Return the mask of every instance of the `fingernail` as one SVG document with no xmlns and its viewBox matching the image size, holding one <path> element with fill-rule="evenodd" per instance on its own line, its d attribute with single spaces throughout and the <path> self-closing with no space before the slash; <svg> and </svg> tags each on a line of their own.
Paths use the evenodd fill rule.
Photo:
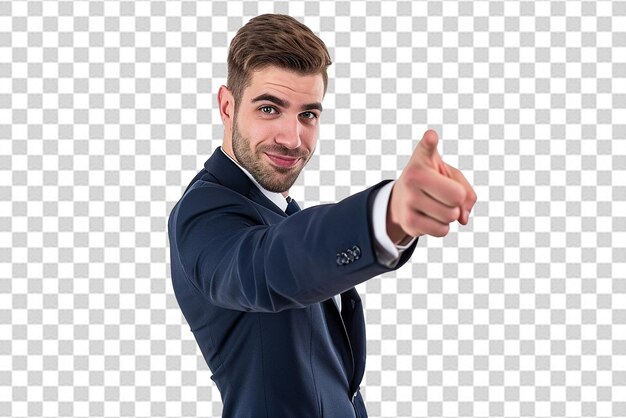
<svg viewBox="0 0 626 418">
<path fill-rule="evenodd" d="M 464 218 L 467 224 L 468 221 L 469 223 L 469 211 L 465 210 L 464 213 Z"/>
</svg>

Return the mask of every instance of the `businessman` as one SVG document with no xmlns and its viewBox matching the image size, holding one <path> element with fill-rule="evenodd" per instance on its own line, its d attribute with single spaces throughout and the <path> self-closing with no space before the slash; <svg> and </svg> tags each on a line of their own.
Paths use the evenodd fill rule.
<svg viewBox="0 0 626 418">
<path fill-rule="evenodd" d="M 223 417 L 367 417 L 359 386 L 364 372 L 366 355 L 363 307 L 354 285 L 400 267 L 411 257 L 420 235 L 445 236 L 452 221 L 466 225 L 477 196 L 460 171 L 444 163 L 437 151 L 438 136 L 427 130 L 398 179 L 384 181 L 335 204 L 321 205 L 301 210 L 288 191 L 315 151 L 328 81 L 326 71 L 331 62 L 326 46 L 308 27 L 285 15 L 261 15 L 252 19 L 236 33 L 229 47 L 227 86 L 220 86 L 217 102 L 224 127 L 223 143 L 206 161 L 171 212 L 168 221 L 173 286 L 176 298 L 206 361 L 223 399 Z"/>
</svg>

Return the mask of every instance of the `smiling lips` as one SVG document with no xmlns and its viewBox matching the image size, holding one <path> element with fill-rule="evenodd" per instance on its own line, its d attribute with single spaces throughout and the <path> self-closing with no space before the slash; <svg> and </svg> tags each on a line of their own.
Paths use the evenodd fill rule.
<svg viewBox="0 0 626 418">
<path fill-rule="evenodd" d="M 295 166 L 299 162 L 301 158 L 297 157 L 296 158 L 292 157 L 288 157 L 281 155 L 272 154 L 266 153 L 267 157 L 276 165 L 283 168 L 291 168 Z"/>
</svg>

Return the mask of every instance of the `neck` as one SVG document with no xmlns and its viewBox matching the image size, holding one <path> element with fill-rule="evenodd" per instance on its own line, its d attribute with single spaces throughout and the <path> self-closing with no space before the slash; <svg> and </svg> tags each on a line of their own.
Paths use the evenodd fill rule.
<svg viewBox="0 0 626 418">
<path fill-rule="evenodd" d="M 231 142 L 224 139 L 222 144 L 221 147 L 224 152 L 240 165 L 241 165 L 236 158 L 232 147 L 232 143 Z"/>
</svg>

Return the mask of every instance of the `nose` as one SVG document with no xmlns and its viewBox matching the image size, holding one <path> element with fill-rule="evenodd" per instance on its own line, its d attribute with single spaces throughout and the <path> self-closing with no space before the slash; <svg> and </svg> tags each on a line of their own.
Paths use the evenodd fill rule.
<svg viewBox="0 0 626 418">
<path fill-rule="evenodd" d="M 297 120 L 290 120 L 284 122 L 276 136 L 275 141 L 278 144 L 280 144 L 290 149 L 294 149 L 298 148 L 301 144 L 302 124 Z"/>
</svg>

